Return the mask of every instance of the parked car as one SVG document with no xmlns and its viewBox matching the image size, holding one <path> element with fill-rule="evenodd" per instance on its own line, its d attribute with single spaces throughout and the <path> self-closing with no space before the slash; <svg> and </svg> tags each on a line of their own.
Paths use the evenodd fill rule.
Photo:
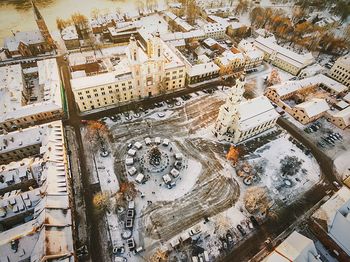
<svg viewBox="0 0 350 262">
<path fill-rule="evenodd" d="M 242 226 L 240 224 L 236 226 L 238 227 L 237 228 L 242 235 L 243 236 L 247 235 L 246 234 L 246 233 Z"/>
</svg>

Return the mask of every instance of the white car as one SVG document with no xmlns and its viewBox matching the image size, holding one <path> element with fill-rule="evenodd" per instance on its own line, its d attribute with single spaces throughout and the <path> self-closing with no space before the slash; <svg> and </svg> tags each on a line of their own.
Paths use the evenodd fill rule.
<svg viewBox="0 0 350 262">
<path fill-rule="evenodd" d="M 157 116 L 161 118 L 165 117 L 165 113 L 161 112 L 160 112 L 156 115 L 159 115 Z"/>
</svg>

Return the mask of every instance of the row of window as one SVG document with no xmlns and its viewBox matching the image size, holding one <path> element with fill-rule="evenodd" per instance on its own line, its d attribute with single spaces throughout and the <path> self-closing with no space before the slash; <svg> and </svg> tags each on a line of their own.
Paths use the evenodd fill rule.
<svg viewBox="0 0 350 262">
<path fill-rule="evenodd" d="M 242 133 L 241 132 L 241 137 L 244 137 L 253 133 L 258 130 L 262 129 L 272 124 L 275 120 L 273 120 L 275 119 L 271 120 L 268 122 L 266 122 L 266 123 L 259 126 L 254 127 L 254 128 L 249 130 Z"/>
</svg>

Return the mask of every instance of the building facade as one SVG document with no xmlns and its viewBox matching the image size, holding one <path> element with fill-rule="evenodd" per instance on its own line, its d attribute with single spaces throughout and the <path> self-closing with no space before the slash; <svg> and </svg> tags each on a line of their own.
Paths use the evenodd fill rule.
<svg viewBox="0 0 350 262">
<path fill-rule="evenodd" d="M 17 156 L 21 156 L 21 149 L 25 151 L 28 144 L 36 145 L 35 150 L 13 161 L 3 165 L 0 171 L 0 175 L 4 180 L 0 182 L 0 190 L 5 193 L 0 200 L 0 252 L 2 261 L 43 261 L 47 260 L 54 261 L 63 260 L 69 262 L 75 261 L 75 253 L 73 241 L 74 223 L 72 208 L 71 178 L 69 172 L 64 139 L 63 126 L 61 121 L 56 121 L 49 124 L 33 127 L 5 134 L 0 136 L 0 159 L 4 160 L 9 152 L 19 152 Z M 14 187 L 21 190 L 12 191 Z"/>
<path fill-rule="evenodd" d="M 332 67 L 329 74 L 330 76 L 331 77 L 341 83 L 348 87 L 350 90 L 350 55 L 346 55 L 348 56 L 345 56 L 338 58 Z"/>
<path fill-rule="evenodd" d="M 290 73 L 294 75 L 298 75 L 301 70 L 315 61 L 311 53 L 303 54 L 304 55 L 299 54 L 280 46 L 276 43 L 274 39 L 261 37 L 260 36 L 255 40 L 254 45 L 255 47 L 263 52 L 264 52 L 264 60 L 271 63 L 285 71 Z"/>
<path fill-rule="evenodd" d="M 219 56 L 215 59 L 215 63 L 220 67 L 220 75 L 222 76 L 235 74 L 239 73 L 243 71 L 245 66 L 245 61 L 244 56 L 240 53 L 233 53 L 232 51 L 226 50 Z"/>
<path fill-rule="evenodd" d="M 225 104 L 221 106 L 213 132 L 216 137 L 220 140 L 225 140 L 234 143 L 238 143 L 273 127 L 274 127 L 279 116 L 267 98 L 263 96 L 250 100 L 242 102 L 244 90 L 244 82 L 238 79 L 226 100 Z"/>
<path fill-rule="evenodd" d="M 104 74 L 71 79 L 71 83 L 76 102 L 81 112 L 112 105 L 150 97 L 169 92 L 185 87 L 185 79 L 186 73 L 184 64 L 177 56 L 175 52 L 168 46 L 156 35 L 148 40 L 146 50 L 143 50 L 138 44 L 134 37 L 131 37 L 126 53 L 126 58 L 121 60 L 115 70 Z"/>
</svg>

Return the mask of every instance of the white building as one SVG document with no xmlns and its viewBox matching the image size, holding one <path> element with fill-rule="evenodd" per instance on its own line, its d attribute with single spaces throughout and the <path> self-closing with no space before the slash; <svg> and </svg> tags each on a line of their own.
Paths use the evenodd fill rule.
<svg viewBox="0 0 350 262">
<path fill-rule="evenodd" d="M 254 43 L 255 47 L 264 52 L 264 59 L 269 62 L 272 62 L 272 64 L 294 75 L 299 75 L 300 70 L 311 64 L 315 61 L 311 53 L 304 54 L 302 55 L 294 52 L 288 49 L 278 45 L 273 39 L 261 37 L 259 36 Z"/>
<path fill-rule="evenodd" d="M 226 27 L 219 23 L 208 23 L 204 25 L 203 24 L 202 28 L 205 34 L 205 37 L 208 38 L 210 37 L 216 39 L 220 39 L 225 37 Z"/>
<path fill-rule="evenodd" d="M 220 67 L 220 75 L 231 75 L 231 74 L 243 71 L 243 70 L 245 66 L 245 59 L 242 53 L 241 52 L 235 53 L 231 52 L 233 51 L 226 50 L 219 56 L 215 59 L 215 63 Z"/>
<path fill-rule="evenodd" d="M 128 101 L 136 100 L 153 96 L 179 89 L 184 87 L 186 73 L 184 64 L 177 55 L 176 50 L 174 50 L 166 44 L 156 35 L 148 40 L 146 50 L 138 44 L 133 36 L 126 50 L 126 56 L 122 59 L 109 72 L 91 76 L 71 79 L 71 84 L 75 99 L 80 111 L 86 111 Z"/>
<path fill-rule="evenodd" d="M 344 186 L 338 191 L 326 202 L 312 215 L 312 219 L 316 220 L 321 227 L 336 244 L 350 257 L 350 197 L 350 189 Z"/>
<path fill-rule="evenodd" d="M 292 109 L 293 113 L 293 117 L 303 124 L 306 124 L 311 122 L 319 118 L 324 115 L 326 111 L 330 109 L 330 108 L 328 104 L 325 99 L 313 98 L 309 100 L 304 102 L 297 105 Z"/>
<path fill-rule="evenodd" d="M 317 251 L 313 241 L 306 237 L 296 231 L 295 231 L 290 235 L 271 253 L 262 262 L 287 262 L 291 261 L 296 262 L 317 262 L 317 261 L 321 262 L 320 256 Z"/>
<path fill-rule="evenodd" d="M 260 66 L 262 64 L 264 57 L 264 52 L 261 52 L 263 51 L 257 49 L 253 44 L 244 39 L 242 39 L 238 45 L 238 49 L 242 52 L 245 58 L 245 69 L 249 69 Z"/>
<path fill-rule="evenodd" d="M 61 90 L 62 87 L 57 64 L 55 59 L 41 60 L 37 62 L 37 67 L 22 69 L 21 65 L 17 64 L 8 66 L 0 67 L 0 73 L 1 77 L 0 82 L 0 130 L 3 129 L 9 131 L 19 127 L 26 127 L 35 123 L 50 120 L 55 120 L 59 119 L 63 116 L 64 110 L 63 106 L 64 102 Z"/>
<path fill-rule="evenodd" d="M 201 82 L 210 80 L 219 77 L 219 73 L 220 69 L 213 61 L 207 61 L 209 62 L 205 62 L 196 64 L 189 64 L 189 66 L 186 62 L 187 76 L 187 83 L 190 84 L 195 84 Z"/>
<path fill-rule="evenodd" d="M 74 261 L 73 234 L 73 220 L 70 203 L 71 203 L 70 177 L 68 169 L 62 122 L 56 121 L 47 124 L 9 133 L 0 137 L 0 158 L 3 164 L 0 173 L 8 178 L 11 171 L 10 178 L 20 186 L 21 190 L 13 190 L 13 184 L 0 184 L 3 195 L 0 201 L 0 225 L 2 229 L 0 233 L 0 247 L 1 261 L 35 261 L 54 260 Z M 25 146 L 29 143 L 36 143 L 36 150 L 27 151 Z M 4 159 L 8 163 L 7 155 L 18 155 L 16 160 L 13 156 L 11 164 L 4 164 Z"/>
<path fill-rule="evenodd" d="M 347 107 L 341 110 L 328 110 L 325 115 L 327 119 L 328 120 L 339 128 L 344 129 L 350 126 L 350 106 Z"/>
<path fill-rule="evenodd" d="M 329 74 L 330 76 L 339 82 L 350 88 L 350 55 L 346 55 L 348 56 L 345 56 L 338 58 L 334 65 L 332 67 Z"/>
<path fill-rule="evenodd" d="M 61 36 L 64 42 L 67 49 L 75 49 L 80 47 L 80 43 L 78 34 L 75 26 L 73 25 L 72 25 L 65 27 L 61 32 Z"/>
<path fill-rule="evenodd" d="M 236 85 L 232 89 L 224 104 L 220 108 L 217 120 L 213 131 L 215 136 L 220 140 L 226 140 L 230 142 L 237 143 L 256 135 L 275 126 L 276 121 L 279 116 L 267 98 L 263 96 L 259 97 L 243 102 L 242 101 L 244 90 L 244 82 L 237 80 Z"/>
</svg>

